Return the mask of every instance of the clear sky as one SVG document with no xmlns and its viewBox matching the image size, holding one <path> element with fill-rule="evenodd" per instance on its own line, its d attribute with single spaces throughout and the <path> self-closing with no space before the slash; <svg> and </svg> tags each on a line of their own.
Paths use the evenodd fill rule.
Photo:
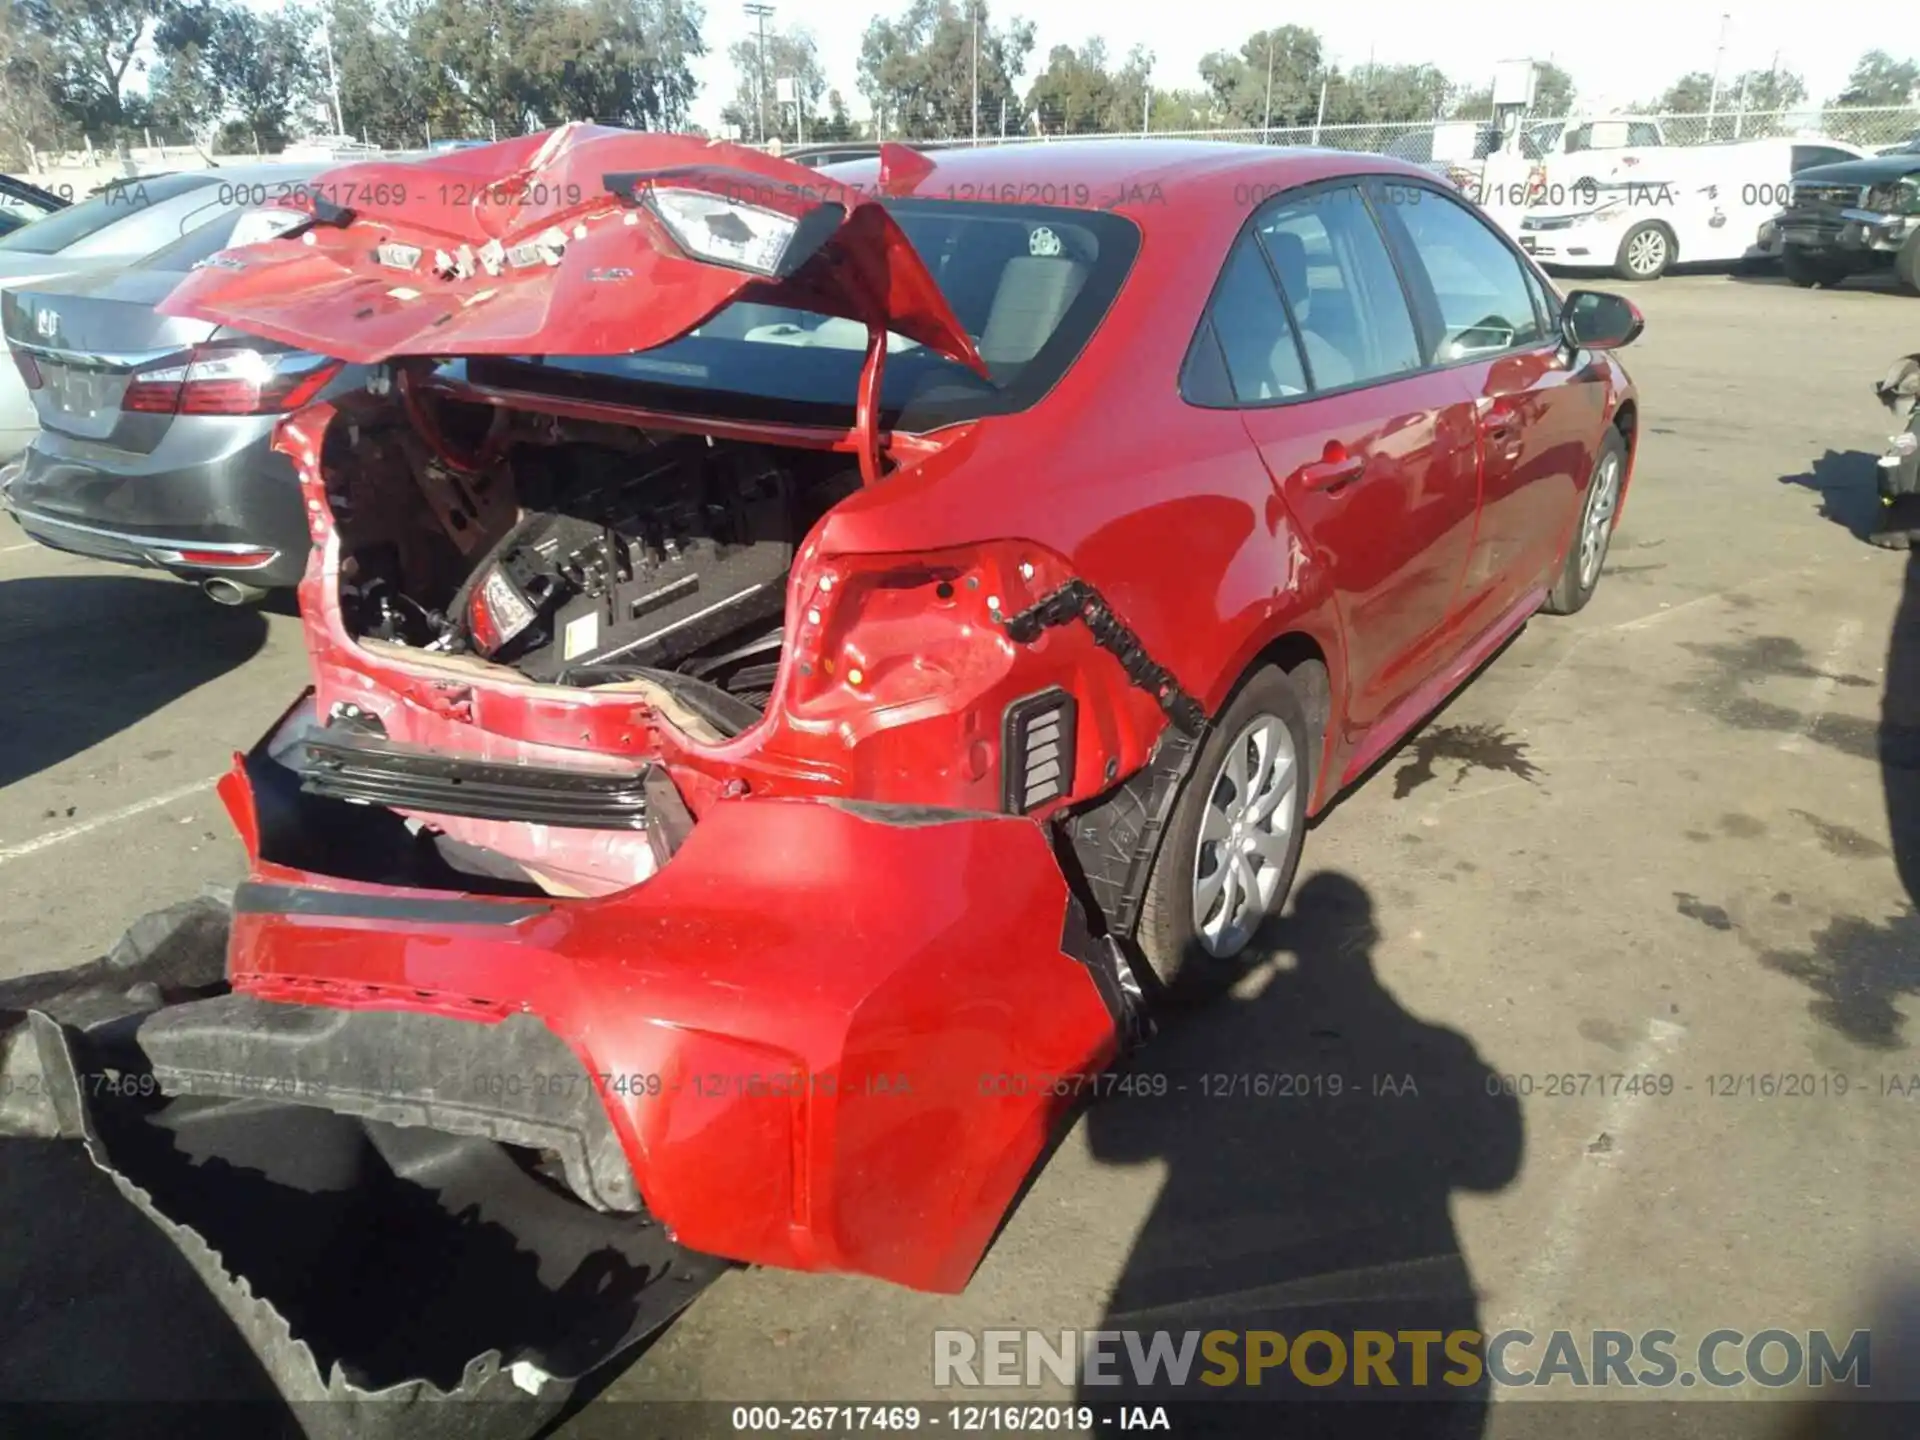
<svg viewBox="0 0 1920 1440">
<path fill-rule="evenodd" d="M 1027 79 L 1038 72 L 1050 47 L 1102 36 L 1116 58 L 1138 43 L 1155 53 L 1154 83 L 1171 87 L 1198 85 L 1199 58 L 1215 49 L 1231 49 L 1263 26 L 1293 23 L 1315 28 L 1340 65 L 1432 62 L 1456 80 L 1487 83 L 1498 60 L 1521 58 L 1554 61 L 1572 74 L 1584 108 L 1602 109 L 1652 98 L 1686 70 L 1712 71 L 1725 20 L 1724 75 L 1779 64 L 1802 75 L 1815 102 L 1838 92 L 1861 52 L 1879 45 L 1904 59 L 1914 48 L 1895 30 L 1870 24 L 1811 22 L 1808 10 L 1752 0 L 1607 0 L 1603 3 L 1518 4 L 1510 0 L 1385 0 L 1297 7 L 1242 0 L 1204 0 L 1191 6 L 1114 4 L 1112 0 L 989 0 L 995 22 L 1016 14 L 1036 22 L 1036 44 Z M 770 29 L 801 25 L 813 31 L 829 79 L 857 114 L 865 112 L 854 85 L 860 40 L 872 15 L 904 11 L 904 0 L 848 4 L 845 0 L 776 0 Z M 694 71 L 703 84 L 694 119 L 711 129 L 734 85 L 726 47 L 755 31 L 737 0 L 707 0 L 705 36 L 710 52 Z"/>
</svg>

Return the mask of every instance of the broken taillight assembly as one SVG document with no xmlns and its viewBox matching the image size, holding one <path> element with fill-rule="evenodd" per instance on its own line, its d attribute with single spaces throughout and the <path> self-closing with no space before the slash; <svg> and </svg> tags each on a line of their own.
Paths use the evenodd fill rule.
<svg viewBox="0 0 1920 1440">
<path fill-rule="evenodd" d="M 134 374 L 121 398 L 121 410 L 130 413 L 245 416 L 289 413 L 312 401 L 343 368 L 342 362 L 299 351 L 269 351 L 255 346 L 205 345 L 193 349 L 183 362 Z"/>
</svg>

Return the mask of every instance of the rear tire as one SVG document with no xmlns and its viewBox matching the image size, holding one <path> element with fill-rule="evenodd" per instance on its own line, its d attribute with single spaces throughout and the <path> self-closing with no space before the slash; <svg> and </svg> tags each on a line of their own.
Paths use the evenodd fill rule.
<svg viewBox="0 0 1920 1440">
<path fill-rule="evenodd" d="M 1561 570 L 1543 608 L 1552 615 L 1570 615 L 1585 607 L 1597 587 L 1601 575 L 1626 476 L 1628 449 L 1619 431 L 1610 427 L 1601 442 Z"/>
<path fill-rule="evenodd" d="M 1635 226 L 1624 237 L 1616 257 L 1614 272 L 1621 279 L 1635 282 L 1656 280 L 1666 272 L 1673 262 L 1676 250 L 1674 237 L 1665 225 L 1656 221 L 1648 221 Z"/>
<path fill-rule="evenodd" d="M 1264 921 L 1281 910 L 1297 870 L 1305 831 L 1307 803 L 1318 758 L 1299 692 L 1286 673 L 1263 667 L 1242 684 L 1201 749 L 1175 809 L 1147 884 L 1136 935 L 1168 1004 L 1192 1003 L 1223 992 L 1246 972 L 1245 959 Z"/>
<path fill-rule="evenodd" d="M 1783 272 L 1790 283 L 1803 288 L 1835 288 L 1846 276 L 1847 272 L 1829 261 L 1820 260 L 1795 247 L 1789 247 L 1784 250 L 1781 260 Z"/>
</svg>

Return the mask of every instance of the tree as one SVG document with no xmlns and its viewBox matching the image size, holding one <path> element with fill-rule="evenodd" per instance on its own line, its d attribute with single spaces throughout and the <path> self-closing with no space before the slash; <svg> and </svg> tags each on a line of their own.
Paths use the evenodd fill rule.
<svg viewBox="0 0 1920 1440">
<path fill-rule="evenodd" d="M 344 116 L 349 131 L 396 141 L 520 134 L 577 119 L 654 130 L 685 128 L 696 89 L 690 62 L 705 52 L 699 33 L 701 10 L 686 0 L 332 0 L 330 25 Z"/>
<path fill-rule="evenodd" d="M 1104 41 L 1095 37 L 1077 51 L 1069 46 L 1057 46 L 1050 52 L 1048 67 L 1036 80 L 1027 97 L 1027 110 L 1038 117 L 1042 128 L 1049 133 L 1105 133 L 1136 128 L 1147 122 L 1148 86 L 1153 56 L 1137 46 L 1117 73 L 1109 69 Z"/>
<path fill-rule="evenodd" d="M 67 123 L 56 100 L 57 61 L 45 34 L 34 27 L 20 5 L 0 4 L 0 154 L 15 164 L 31 163 L 31 147 L 49 147 L 62 139 Z"/>
<path fill-rule="evenodd" d="M 1714 102 L 1714 80 L 1707 72 L 1696 71 L 1687 73 L 1671 84 L 1653 104 L 1653 114 L 1693 114 L 1706 112 Z"/>
<path fill-rule="evenodd" d="M 1332 70 L 1327 74 L 1327 105 L 1325 119 L 1327 124 L 1375 124 L 1432 120 L 1444 114 L 1452 87 L 1446 76 L 1434 66 L 1424 65 L 1369 66 L 1356 76 Z"/>
<path fill-rule="evenodd" d="M 112 133 L 133 125 L 145 109 L 138 97 L 127 93 L 130 79 L 146 70 L 143 55 L 162 19 L 164 0 L 26 0 L 16 8 L 46 41 L 54 77 L 53 94 L 70 119 L 94 133 Z"/>
<path fill-rule="evenodd" d="M 1215 98 L 1209 90 L 1196 88 L 1154 89 L 1151 98 L 1150 129 L 1156 132 L 1208 129 L 1219 125 L 1223 119 L 1216 108 Z"/>
<path fill-rule="evenodd" d="M 743 137 L 762 138 L 762 119 L 766 134 L 792 144 L 800 138 L 800 117 L 794 106 L 779 101 L 781 80 L 792 80 L 807 120 L 809 138 L 829 138 L 821 133 L 822 121 L 816 121 L 828 89 L 814 37 L 807 30 L 797 29 L 767 33 L 764 73 L 767 92 L 763 102 L 759 92 L 764 64 L 758 36 L 733 43 L 727 51 L 736 76 L 735 94 L 721 112 L 722 121 L 738 127 Z M 846 119 L 842 103 L 841 120 Z"/>
<path fill-rule="evenodd" d="M 1840 106 L 1877 107 L 1905 106 L 1912 102 L 1916 89 L 1920 89 L 1920 66 L 1911 60 L 1896 61 L 1887 52 L 1875 49 L 1865 53 L 1855 65 L 1846 87 L 1833 103 Z"/>
<path fill-rule="evenodd" d="M 160 24 L 154 44 L 161 56 L 149 88 L 153 117 L 165 126 L 189 130 L 205 148 L 221 135 L 221 143 L 272 152 L 284 147 L 297 116 L 311 110 L 321 89 L 321 68 L 313 51 L 317 20 L 311 12 L 293 6 L 265 15 L 233 0 L 200 0 L 175 6 Z M 222 136 L 222 120 L 232 121 Z"/>
<path fill-rule="evenodd" d="M 1025 128 L 1025 114 L 1015 87 L 1034 44 L 1034 24 L 1016 17 L 997 30 L 991 24 L 986 0 L 911 0 L 898 18 L 874 17 L 865 33 L 858 68 L 860 89 L 873 109 L 877 134 L 892 138 L 961 138 L 972 134 L 976 126 L 983 133 L 996 133 L 1004 122 L 1010 133 Z M 973 111 L 976 34 L 979 112 Z"/>
<path fill-rule="evenodd" d="M 844 99 L 836 87 L 828 91 L 826 98 L 826 112 L 824 117 L 810 125 L 809 136 L 822 141 L 844 141 L 858 138 L 859 127 L 851 120 Z"/>
<path fill-rule="evenodd" d="M 1804 80 L 1793 72 L 1771 68 L 1746 72 L 1736 77 L 1727 87 L 1724 93 L 1736 108 L 1743 111 L 1765 113 L 1788 111 L 1806 101 L 1808 93 Z M 1744 133 L 1758 133 L 1749 123 Z"/>
<path fill-rule="evenodd" d="M 1236 53 L 1217 51 L 1203 57 L 1199 66 L 1202 79 L 1214 97 L 1215 107 L 1230 124 L 1247 127 L 1310 125 L 1317 110 L 1322 64 L 1322 44 L 1316 32 L 1299 26 L 1287 25 L 1251 35 Z"/>
</svg>

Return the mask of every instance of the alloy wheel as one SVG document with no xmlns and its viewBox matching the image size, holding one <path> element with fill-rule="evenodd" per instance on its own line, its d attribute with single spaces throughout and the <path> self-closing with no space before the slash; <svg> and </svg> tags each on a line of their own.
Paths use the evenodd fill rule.
<svg viewBox="0 0 1920 1440">
<path fill-rule="evenodd" d="M 1233 739 L 1210 786 L 1195 855 L 1192 903 L 1195 930 L 1206 952 L 1224 960 L 1245 947 L 1278 898 L 1291 842 L 1295 807 L 1291 800 L 1299 780 L 1299 765 L 1292 734 L 1285 722 L 1270 713 L 1253 716 Z"/>
<path fill-rule="evenodd" d="M 1591 484 L 1582 526 L 1580 545 L 1580 583 L 1583 591 L 1590 588 L 1597 580 L 1610 540 L 1612 522 L 1619 500 L 1621 461 L 1617 454 L 1610 452 L 1604 455 Z"/>
<path fill-rule="evenodd" d="M 1635 275 L 1648 276 L 1658 273 L 1666 263 L 1667 253 L 1667 243 L 1665 235 L 1657 229 L 1650 229 L 1634 237 L 1629 243 L 1627 251 L 1627 266 Z"/>
</svg>

